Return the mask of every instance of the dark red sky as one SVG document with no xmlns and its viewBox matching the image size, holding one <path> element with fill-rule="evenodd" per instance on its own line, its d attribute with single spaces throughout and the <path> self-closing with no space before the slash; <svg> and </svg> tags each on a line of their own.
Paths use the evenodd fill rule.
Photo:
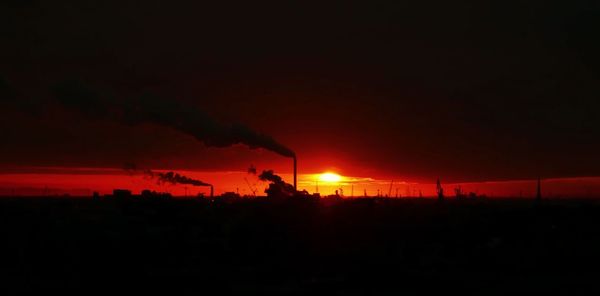
<svg viewBox="0 0 600 296">
<path fill-rule="evenodd" d="M 251 162 L 289 172 L 289 160 L 267 151 L 251 151 L 242 147 L 209 149 L 193 138 L 169 128 L 148 124 L 128 125 L 63 109 L 53 98 L 52 87 L 66 80 L 77 81 L 101 95 L 124 101 L 147 94 L 163 97 L 165 108 L 172 102 L 192 106 L 223 122 L 239 122 L 270 135 L 297 152 L 301 171 L 311 173 L 333 168 L 348 175 L 381 178 L 398 176 L 427 181 L 441 175 L 453 182 L 546 177 L 600 176 L 599 138 L 600 50 L 596 29 L 600 26 L 599 8 L 595 1 L 571 1 L 559 4 L 548 1 L 401 1 L 338 1 L 323 5 L 322 1 L 237 1 L 220 4 L 168 1 L 4 1 L 0 6 L 0 77 L 1 81 L 0 166 L 121 167 L 125 162 L 161 169 L 242 170 Z"/>
</svg>

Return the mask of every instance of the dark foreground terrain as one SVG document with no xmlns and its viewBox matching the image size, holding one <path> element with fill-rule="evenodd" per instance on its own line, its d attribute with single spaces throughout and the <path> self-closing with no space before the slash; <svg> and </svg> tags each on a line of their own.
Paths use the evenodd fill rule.
<svg viewBox="0 0 600 296">
<path fill-rule="evenodd" d="M 431 292 L 490 295 L 504 295 L 520 292 L 543 294 L 594 294 L 600 284 L 600 205 L 592 201 L 547 201 L 537 204 L 530 200 L 449 201 L 441 203 L 431 200 L 385 200 L 361 199 L 342 202 L 271 202 L 260 200 L 221 204 L 193 200 L 133 201 L 66 199 L 5 198 L 0 200 L 0 249 L 2 289 L 20 293 L 57 290 L 79 294 L 129 292 L 139 295 L 151 292 L 172 295 L 190 294 L 287 295 L 325 294 L 332 295 L 411 295 Z"/>
</svg>

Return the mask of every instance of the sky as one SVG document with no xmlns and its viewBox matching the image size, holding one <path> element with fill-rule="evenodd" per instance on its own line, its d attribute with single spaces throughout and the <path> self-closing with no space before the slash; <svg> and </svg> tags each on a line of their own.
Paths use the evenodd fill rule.
<svg viewBox="0 0 600 296">
<path fill-rule="evenodd" d="M 297 154 L 299 173 L 309 175 L 331 170 L 349 177 L 433 184 L 438 177 L 447 182 L 457 183 L 593 177 L 600 176 L 599 138 L 600 44 L 595 31 L 600 25 L 600 5 L 595 1 L 370 1 L 237 1 L 206 4 L 201 1 L 10 1 L 0 3 L 0 173 L 7 176 L 16 169 L 21 173 L 44 173 L 43 167 L 120 169 L 128 163 L 147 169 L 195 172 L 244 172 L 250 164 L 284 174 L 291 174 L 291 160 L 281 153 L 283 147 Z"/>
<path fill-rule="evenodd" d="M 209 197 L 211 187 L 174 184 L 167 182 L 160 182 L 156 177 L 156 173 L 165 171 L 153 171 L 155 177 L 143 172 L 118 169 L 38 167 L 35 171 L 30 168 L 13 169 L 0 174 L 0 196 L 47 196 L 52 197 L 68 195 L 74 197 L 91 197 L 94 192 L 102 195 L 111 194 L 114 188 L 131 190 L 135 194 L 140 194 L 143 189 L 169 193 L 178 198 L 189 198 L 201 195 Z M 323 177 L 334 172 L 311 174 L 298 174 L 298 190 L 306 190 L 312 193 L 316 192 L 324 196 L 338 194 L 344 197 L 378 196 L 396 198 L 436 198 L 436 183 L 402 181 L 346 176 L 338 176 L 334 179 Z M 263 196 L 269 184 L 261 180 L 255 175 L 240 171 L 190 171 L 180 170 L 178 174 L 212 184 L 215 196 L 228 192 L 234 192 L 244 196 Z M 459 188 L 463 194 L 473 193 L 490 198 L 532 198 L 536 196 L 537 180 L 507 180 L 503 181 L 443 183 L 447 196 L 455 196 L 455 190 Z M 542 180 L 541 187 L 543 196 L 547 198 L 597 198 L 600 191 L 600 177 L 577 177 L 575 178 L 550 178 Z M 284 180 L 292 180 L 292 174 L 281 174 Z"/>
</svg>

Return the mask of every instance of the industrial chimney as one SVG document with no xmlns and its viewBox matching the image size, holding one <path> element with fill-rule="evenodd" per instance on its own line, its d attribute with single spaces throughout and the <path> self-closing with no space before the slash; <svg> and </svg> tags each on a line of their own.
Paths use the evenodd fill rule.
<svg viewBox="0 0 600 296">
<path fill-rule="evenodd" d="M 214 191 L 213 185 L 210 185 L 210 197 L 212 200 Z"/>
</svg>

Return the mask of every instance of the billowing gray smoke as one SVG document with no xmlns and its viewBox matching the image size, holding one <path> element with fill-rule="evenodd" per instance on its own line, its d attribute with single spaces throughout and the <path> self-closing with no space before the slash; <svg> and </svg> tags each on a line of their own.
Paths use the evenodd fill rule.
<svg viewBox="0 0 600 296">
<path fill-rule="evenodd" d="M 214 188 L 212 184 L 206 183 L 199 180 L 187 177 L 171 171 L 165 173 L 159 172 L 154 172 L 150 170 L 146 170 L 145 173 L 148 176 L 153 179 L 156 179 L 159 184 L 168 183 L 175 185 L 177 184 L 197 186 L 206 186 L 210 187 L 210 196 L 212 199 L 214 192 Z"/>
<path fill-rule="evenodd" d="M 162 183 L 169 183 L 174 185 L 179 184 L 189 185 L 196 186 L 211 186 L 213 185 L 191 178 L 187 177 L 171 171 L 164 173 L 158 172 L 154 172 L 149 170 L 145 173 L 150 177 L 157 180 L 157 182 Z"/>
<path fill-rule="evenodd" d="M 281 177 L 275 174 L 273 170 L 265 170 L 258 176 L 260 180 L 270 182 L 268 189 L 265 191 L 268 196 L 277 197 L 288 197 L 293 195 L 296 191 L 294 186 L 283 181 Z"/>
<path fill-rule="evenodd" d="M 269 136 L 252 130 L 242 124 L 224 124 L 216 121 L 194 106 L 181 103 L 174 100 L 167 100 L 154 96 L 143 96 L 139 98 L 130 100 L 116 99 L 109 96 L 103 96 L 76 82 L 65 82 L 54 87 L 54 94 L 61 104 L 70 109 L 78 111 L 91 118 L 116 120 L 123 123 L 129 124 L 152 123 L 172 128 L 192 136 L 206 145 L 214 147 L 226 147 L 237 144 L 244 144 L 253 149 L 258 148 L 266 149 L 287 157 L 295 157 L 295 153 L 290 149 L 279 143 Z"/>
<path fill-rule="evenodd" d="M 285 183 L 281 177 L 275 174 L 273 170 L 263 170 L 263 172 L 258 176 L 261 181 L 267 181 L 280 184 L 285 184 Z"/>
</svg>

